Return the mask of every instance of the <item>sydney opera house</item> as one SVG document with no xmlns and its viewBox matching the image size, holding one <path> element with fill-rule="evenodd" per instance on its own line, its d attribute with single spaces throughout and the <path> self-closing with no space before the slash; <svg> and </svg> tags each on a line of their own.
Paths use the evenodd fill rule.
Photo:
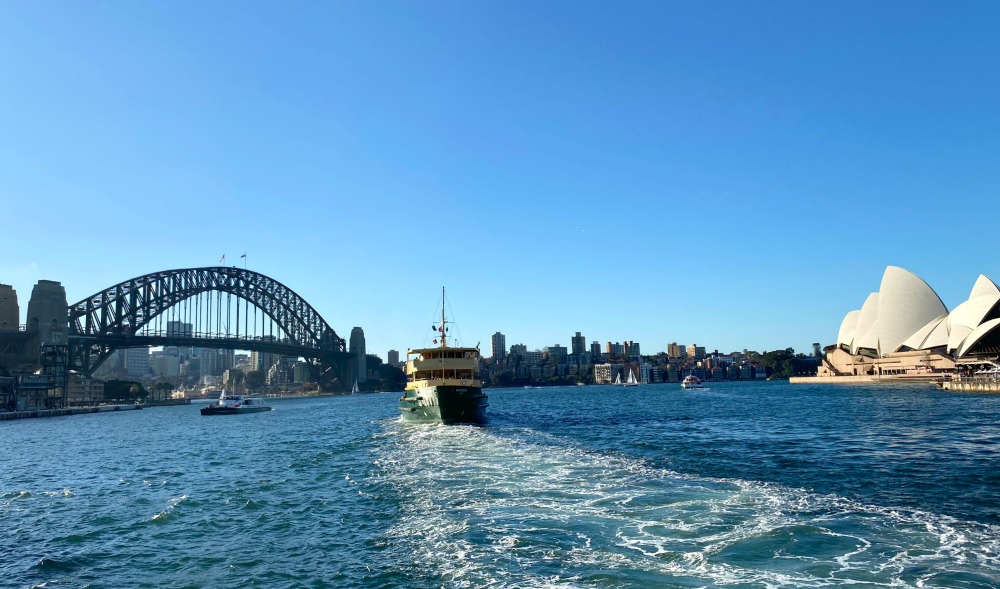
<svg viewBox="0 0 1000 589">
<path fill-rule="evenodd" d="M 885 271 L 878 292 L 870 293 L 860 309 L 850 311 L 842 321 L 835 346 L 830 346 L 818 373 L 819 377 L 852 376 L 916 377 L 954 371 L 957 366 L 989 363 L 1000 355 L 1000 288 L 986 276 L 980 275 L 973 287 L 968 299 L 949 312 L 935 291 L 921 279 L 905 269 L 889 265 Z"/>
</svg>

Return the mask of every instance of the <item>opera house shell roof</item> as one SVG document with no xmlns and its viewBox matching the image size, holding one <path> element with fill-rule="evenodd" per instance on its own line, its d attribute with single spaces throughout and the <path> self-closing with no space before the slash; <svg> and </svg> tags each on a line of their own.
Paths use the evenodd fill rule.
<svg viewBox="0 0 1000 589">
<path fill-rule="evenodd" d="M 901 351 L 924 350 L 947 353 L 957 358 L 967 356 L 1000 355 L 1000 289 L 987 276 L 979 275 L 968 299 L 949 313 L 935 291 L 916 275 L 902 268 L 890 266 L 885 270 L 878 293 L 870 293 L 861 308 L 848 313 L 840 325 L 837 345 L 855 355 L 866 349 L 882 356 Z"/>
</svg>

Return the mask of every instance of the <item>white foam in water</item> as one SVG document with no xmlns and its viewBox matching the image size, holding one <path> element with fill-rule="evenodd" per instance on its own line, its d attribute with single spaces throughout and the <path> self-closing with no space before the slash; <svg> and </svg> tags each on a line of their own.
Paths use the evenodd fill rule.
<svg viewBox="0 0 1000 589">
<path fill-rule="evenodd" d="M 636 459 L 581 450 L 532 432 L 498 435 L 477 427 L 412 427 L 393 425 L 398 431 L 381 440 L 377 465 L 401 497 L 400 518 L 388 535 L 396 545 L 392 558 L 404 555 L 414 570 L 431 570 L 452 587 L 513 587 L 672 586 L 682 586 L 831 587 L 841 586 L 898 587 L 950 586 L 951 575 L 961 575 L 962 587 L 1000 587 L 1000 527 L 958 521 L 930 513 L 887 509 L 773 485 L 736 480 L 701 479 L 651 467 Z"/>
</svg>

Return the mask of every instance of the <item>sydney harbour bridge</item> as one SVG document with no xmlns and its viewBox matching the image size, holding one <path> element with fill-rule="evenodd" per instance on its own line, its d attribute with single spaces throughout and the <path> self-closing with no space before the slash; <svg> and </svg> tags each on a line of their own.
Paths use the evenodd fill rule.
<svg viewBox="0 0 1000 589">
<path fill-rule="evenodd" d="M 257 351 L 304 358 L 313 365 L 316 378 L 325 389 L 347 389 L 354 377 L 346 342 L 308 302 L 285 285 L 265 275 L 243 268 L 217 266 L 160 271 L 133 278 L 107 288 L 69 306 L 66 363 L 67 370 L 89 376 L 117 350 L 137 347 L 174 346 Z"/>
</svg>

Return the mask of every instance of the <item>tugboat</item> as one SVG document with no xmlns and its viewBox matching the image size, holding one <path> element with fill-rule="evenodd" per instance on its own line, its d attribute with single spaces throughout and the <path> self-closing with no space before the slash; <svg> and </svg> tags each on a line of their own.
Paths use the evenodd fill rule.
<svg viewBox="0 0 1000 589">
<path fill-rule="evenodd" d="M 442 288 L 442 311 L 440 324 L 433 327 L 439 339 L 433 340 L 437 347 L 408 350 L 406 365 L 407 383 L 399 406 L 403 421 L 448 424 L 464 423 L 481 424 L 486 422 L 487 395 L 483 394 L 479 373 L 480 352 L 478 348 L 447 346 L 448 330 L 444 307 L 444 288 Z"/>
<path fill-rule="evenodd" d="M 233 393 L 228 393 L 223 389 L 218 401 L 200 409 L 201 415 L 227 415 L 268 411 L 272 410 L 270 406 L 263 405 L 260 400 L 245 395 Z"/>
</svg>

